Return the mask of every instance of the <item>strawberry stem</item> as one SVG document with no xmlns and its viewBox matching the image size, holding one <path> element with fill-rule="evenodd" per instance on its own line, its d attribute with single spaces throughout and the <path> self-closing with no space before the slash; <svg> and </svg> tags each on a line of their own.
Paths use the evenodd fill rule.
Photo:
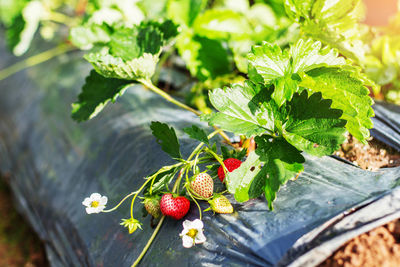
<svg viewBox="0 0 400 267">
<path fill-rule="evenodd" d="M 186 161 L 176 164 L 177 166 L 181 165 L 186 164 L 180 171 L 172 190 L 172 193 L 176 193 L 180 186 L 181 181 L 185 171 L 186 177 L 186 181 L 189 182 L 188 173 L 188 169 L 191 165 L 193 161 L 191 161 L 193 157 L 199 154 L 202 147 L 205 143 L 200 143 L 193 151 Z M 132 265 L 134 267 L 138 265 L 146 253 L 154 239 L 158 233 L 160 229 L 165 218 L 163 215 L 156 228 L 147 243 L 138 257 Z M 142 186 L 134 197 L 132 201 L 131 208 L 131 216 L 133 219 L 133 204 L 136 197 L 148 182 L 151 181 L 153 185 L 155 178 L 161 169 L 146 181 Z M 187 191 L 188 193 L 193 200 L 196 204 L 199 209 L 200 217 L 200 221 L 202 217 L 202 212 L 200 206 L 188 189 Z M 221 134 L 222 130 L 218 129 L 208 135 L 208 139 L 210 139 L 217 134 Z M 218 160 L 219 156 L 212 152 L 211 154 Z M 198 156 L 195 160 L 195 164 L 198 159 Z M 152 189 L 150 186 L 150 194 Z"/>
<path fill-rule="evenodd" d="M 165 216 L 162 216 L 154 231 L 152 235 L 143 249 L 141 253 L 135 261 L 131 266 L 132 267 L 136 267 L 140 262 L 144 256 L 155 238 L 159 231 L 165 219 Z"/>
<path fill-rule="evenodd" d="M 129 194 L 122 199 L 116 206 L 112 208 L 107 210 L 103 210 L 102 212 L 107 213 L 107 212 L 111 212 L 115 210 L 127 199 L 131 196 L 137 192 L 133 192 Z"/>
<path fill-rule="evenodd" d="M 202 113 L 190 107 L 185 104 L 180 102 L 172 97 L 167 93 L 153 84 L 151 80 L 145 79 L 138 79 L 137 81 L 139 82 L 150 90 L 159 95 L 168 101 L 180 107 L 193 113 L 198 116 L 202 116 Z M 219 128 L 215 126 L 212 127 L 215 129 L 220 131 L 218 132 L 229 145 L 232 145 L 228 136 Z"/>
<path fill-rule="evenodd" d="M 195 203 L 197 205 L 199 212 L 199 218 L 201 221 L 202 217 L 202 213 L 201 208 L 197 201 L 193 196 L 189 190 L 187 190 L 187 191 L 189 195 Z"/>
<path fill-rule="evenodd" d="M 185 160 L 184 162 L 180 162 L 176 164 L 168 166 L 166 166 L 160 169 L 154 174 L 150 177 L 148 178 L 152 180 L 152 181 L 150 185 L 149 192 L 150 195 L 152 195 L 152 188 L 156 178 L 159 173 L 170 170 L 175 167 L 178 167 L 182 165 L 187 164 L 187 163 Z"/>
<path fill-rule="evenodd" d="M 145 246 L 140 254 L 133 264 L 132 263 L 131 267 L 134 267 L 138 265 L 144 256 L 155 238 L 159 231 L 164 221 L 165 217 L 166 216 L 162 216 L 157 226 L 152 235 Z M 174 193 L 177 187 L 178 183 L 181 179 L 183 175 L 183 169 L 181 169 L 178 176 L 177 180 L 174 185 L 173 192 Z"/>
<path fill-rule="evenodd" d="M 133 209 L 134 203 L 136 198 L 144 188 L 148 182 L 149 182 L 153 179 L 148 178 L 144 184 L 143 182 L 143 185 L 134 193 L 136 193 L 132 199 L 130 211 L 131 217 L 131 219 L 134 219 L 133 214 Z"/>
<path fill-rule="evenodd" d="M 18 62 L 4 69 L 0 70 L 0 81 L 20 71 L 33 66 L 37 65 L 53 58 L 62 54 L 64 54 L 75 49 L 73 46 L 67 45 L 61 45 L 56 47 L 35 55 L 27 58 L 27 59 Z"/>
<path fill-rule="evenodd" d="M 221 164 L 221 167 L 222 165 L 224 169 L 226 169 L 224 164 L 222 160 L 219 155 L 218 156 L 215 152 L 208 148 L 206 148 L 206 151 L 212 155 L 213 155 L 216 160 Z"/>
</svg>

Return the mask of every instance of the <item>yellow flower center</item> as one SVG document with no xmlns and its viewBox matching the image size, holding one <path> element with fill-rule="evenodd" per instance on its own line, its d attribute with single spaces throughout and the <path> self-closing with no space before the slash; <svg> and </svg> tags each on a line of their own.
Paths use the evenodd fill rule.
<svg viewBox="0 0 400 267">
<path fill-rule="evenodd" d="M 196 236 L 198 232 L 198 230 L 194 229 L 190 229 L 188 233 L 185 235 L 187 235 L 192 238 L 194 239 Z"/>
<path fill-rule="evenodd" d="M 95 208 L 99 206 L 99 202 L 97 201 L 92 201 L 91 203 L 91 207 Z"/>
</svg>

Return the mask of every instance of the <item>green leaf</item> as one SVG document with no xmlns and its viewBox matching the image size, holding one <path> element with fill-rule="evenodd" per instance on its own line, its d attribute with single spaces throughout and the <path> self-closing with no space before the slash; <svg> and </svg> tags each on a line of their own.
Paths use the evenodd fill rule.
<svg viewBox="0 0 400 267">
<path fill-rule="evenodd" d="M 121 28 L 112 34 L 111 38 L 108 45 L 109 45 L 110 49 L 109 51 L 112 56 L 118 57 L 125 61 L 129 61 L 136 58 L 140 57 L 143 53 L 144 47 L 140 46 L 138 28 Z M 157 54 L 162 46 L 162 37 L 160 33 L 156 31 L 149 31 L 148 34 L 153 34 L 154 39 L 156 48 L 156 50 L 153 54 Z"/>
<path fill-rule="evenodd" d="M 321 41 L 340 50 L 341 53 L 349 57 L 363 61 L 365 50 L 364 46 L 361 40 L 361 29 L 359 23 L 364 17 L 364 9 L 362 0 L 340 0 L 336 1 L 316 0 L 307 0 L 301 1 L 289 0 L 285 0 L 285 8 L 288 15 L 291 19 L 299 23 L 303 32 L 308 36 Z"/>
<path fill-rule="evenodd" d="M 125 61 L 119 57 L 115 57 L 111 55 L 108 48 L 104 47 L 99 51 L 91 53 L 84 55 L 84 58 L 93 65 L 94 69 L 100 74 L 105 77 L 110 78 L 114 78 L 130 80 L 147 79 L 151 78 L 154 72 L 160 55 L 144 54 L 141 57 L 135 58 L 129 61 Z"/>
<path fill-rule="evenodd" d="M 196 21 L 194 23 L 194 29 L 195 33 L 208 38 L 211 39 L 239 40 L 249 38 L 252 32 L 252 29 L 250 25 L 245 16 L 238 12 L 232 10 L 226 9 L 210 9 L 205 12 L 201 15 L 197 17 Z"/>
<path fill-rule="evenodd" d="M 232 194 L 234 194 L 235 199 L 240 202 L 245 202 L 251 198 L 255 198 L 259 196 L 263 193 L 265 182 L 266 173 L 264 168 L 261 168 L 261 162 L 259 157 L 253 150 L 247 158 L 241 165 L 240 167 L 231 172 L 227 172 L 225 181 L 228 191 Z"/>
<path fill-rule="evenodd" d="M 85 50 L 93 48 L 93 44 L 100 43 L 107 43 L 111 40 L 110 35 L 111 35 L 109 27 L 105 24 L 100 25 L 96 24 L 94 24 L 87 26 L 80 26 L 72 28 L 70 32 L 70 40 L 73 44 L 81 49 Z"/>
<path fill-rule="evenodd" d="M 270 209 L 273 209 L 272 204 L 281 185 L 285 184 L 288 180 L 294 178 L 297 173 L 303 171 L 303 164 L 305 160 L 298 150 L 287 142 L 282 138 L 277 138 L 267 135 L 255 137 L 257 148 L 255 152 L 251 152 L 246 160 L 240 167 L 226 175 L 226 183 L 228 191 L 233 194 L 236 200 L 240 202 L 245 202 L 251 198 L 255 198 L 259 196 L 264 192 Z"/>
<path fill-rule="evenodd" d="M 230 73 L 233 69 L 233 66 L 229 56 L 229 52 L 221 41 L 213 40 L 196 35 L 188 31 L 184 31 L 177 39 L 176 46 L 180 55 L 186 64 L 191 74 L 196 77 L 201 81 L 204 81 L 208 79 L 214 79 L 218 76 Z"/>
<path fill-rule="evenodd" d="M 299 150 L 304 151 L 312 155 L 321 156 L 331 154 L 339 148 L 346 138 L 345 135 L 346 130 L 344 128 L 346 121 L 339 119 L 342 115 L 342 111 L 337 109 L 330 109 L 332 100 L 323 100 L 320 93 L 315 93 L 308 97 L 307 91 L 303 91 L 300 95 L 295 94 L 288 106 L 288 115 L 289 119 L 285 122 L 283 133 L 283 137 L 291 144 Z"/>
<path fill-rule="evenodd" d="M 117 79 L 112 79 L 106 78 L 97 73 L 96 71 L 92 70 L 88 77 L 86 79 L 85 85 L 83 86 L 82 91 L 78 97 L 78 101 L 72 104 L 72 118 L 79 122 L 87 120 L 95 117 L 98 113 L 102 111 L 105 106 L 110 102 L 115 102 L 118 97 L 122 95 L 131 84 L 129 81 Z"/>
<path fill-rule="evenodd" d="M 185 133 L 189 135 L 191 138 L 199 141 L 204 143 L 208 145 L 209 143 L 209 141 L 206 132 L 202 129 L 196 126 L 197 125 L 192 125 L 192 127 L 185 128 L 183 129 Z"/>
<path fill-rule="evenodd" d="M 152 187 L 152 195 L 154 195 L 160 193 L 164 191 L 168 191 L 168 186 L 177 173 L 180 169 L 181 168 L 177 167 L 166 166 L 164 167 L 157 172 L 159 172 L 154 179 L 154 181 Z M 147 184 L 144 190 L 144 191 L 148 193 L 150 188 L 151 184 Z M 150 177 L 156 174 L 157 173 L 153 173 Z"/>
<path fill-rule="evenodd" d="M 239 135 L 251 136 L 261 134 L 268 130 L 271 132 L 274 131 L 274 101 L 260 101 L 264 104 L 260 105 L 257 96 L 264 94 L 267 95 L 266 88 L 260 85 L 249 82 L 245 82 L 244 85 L 234 84 L 230 87 L 226 87 L 223 89 L 216 89 L 209 92 L 209 97 L 212 104 L 219 112 L 204 116 L 203 119 L 209 122 L 210 125 L 217 125 L 223 129 Z"/>
<path fill-rule="evenodd" d="M 94 47 L 92 51 L 84 56 L 94 67 L 97 72 L 106 77 L 111 78 L 117 78 L 129 80 L 150 79 L 154 73 L 162 48 L 171 38 L 177 35 L 177 26 L 168 20 L 162 23 L 151 21 L 141 23 L 133 28 L 119 27 L 115 27 L 111 29 L 112 33 L 108 43 L 104 43 L 103 40 L 92 44 Z"/>
<path fill-rule="evenodd" d="M 12 49 L 13 53 L 17 56 L 24 54 L 29 48 L 34 35 L 38 28 L 40 22 L 45 16 L 46 11 L 42 3 L 38 1 L 31 1 L 26 4 L 22 11 L 21 15 L 14 18 L 12 24 L 8 27 L 7 32 L 7 38 L 8 44 Z"/>
<path fill-rule="evenodd" d="M 275 88 L 272 97 L 280 107 L 286 101 L 291 99 L 292 95 L 299 90 L 298 83 L 298 75 L 293 75 L 324 66 L 340 66 L 346 63 L 344 58 L 339 57 L 337 52 L 326 47 L 321 48 L 321 43 L 310 40 L 305 41 L 300 39 L 295 45 L 291 46 L 289 50 L 282 51 L 279 46 L 265 43 L 261 46 L 254 46 L 251 53 L 248 56 L 249 62 L 256 71 L 264 80 L 265 84 L 274 84 Z M 252 72 L 249 72 L 250 78 L 257 79 Z"/>
<path fill-rule="evenodd" d="M 226 146 L 221 145 L 221 153 L 224 161 L 225 160 L 229 158 L 234 158 L 238 159 L 242 161 L 245 156 L 246 156 L 247 150 L 248 149 L 240 149 L 242 150 L 233 149 L 229 150 Z"/>
<path fill-rule="evenodd" d="M 151 123 L 150 127 L 152 131 L 152 133 L 156 138 L 157 142 L 161 145 L 163 151 L 170 155 L 173 159 L 178 159 L 182 158 L 180 151 L 180 146 L 174 128 L 169 128 L 167 124 L 155 121 Z"/>
<path fill-rule="evenodd" d="M 18 17 L 13 18 L 12 22 L 5 32 L 5 38 L 8 46 L 12 51 L 16 45 L 17 46 L 21 39 L 21 33 L 25 27 L 25 20 L 24 20 L 22 15 L 16 16 Z"/>
<path fill-rule="evenodd" d="M 11 1 L 7 0 L 0 0 L 0 21 L 7 27 L 8 27 L 14 23 L 14 19 L 21 15 L 22 11 L 26 5 L 29 1 L 30 0 L 15 0 Z"/>
<path fill-rule="evenodd" d="M 208 1 L 204 0 L 169 0 L 167 4 L 167 11 L 168 17 L 172 19 L 176 23 L 183 25 L 191 26 L 198 15 L 205 7 Z"/>
<path fill-rule="evenodd" d="M 266 85 L 271 84 L 275 87 L 272 97 L 280 107 L 293 96 L 297 92 L 307 89 L 313 92 L 321 92 L 324 99 L 332 99 L 332 108 L 336 108 L 343 111 L 343 115 L 341 118 L 347 121 L 346 127 L 350 133 L 363 143 L 369 136 L 368 128 L 372 128 L 372 122 L 370 118 L 373 114 L 371 106 L 373 103 L 372 99 L 368 96 L 369 92 L 367 86 L 376 86 L 370 81 L 356 68 L 346 64 L 345 60 L 337 55 L 337 51 L 322 47 L 320 42 L 299 40 L 295 45 L 291 46 L 289 50 L 282 51 L 278 46 L 273 46 L 266 43 L 261 46 L 257 46 L 253 48 L 253 52 L 249 55 L 249 59 L 251 66 L 249 73 L 250 78 L 259 82 L 261 77 Z"/>
<path fill-rule="evenodd" d="M 276 195 L 282 185 L 283 185 L 289 180 L 295 177 L 295 175 L 304 170 L 303 163 L 306 161 L 297 149 L 282 138 L 273 138 L 272 136 L 264 135 L 255 137 L 255 140 L 257 144 L 257 148 L 255 152 L 264 164 L 263 168 L 265 173 L 266 173 L 264 191 L 270 209 L 273 210 L 273 202 L 276 198 Z"/>
<path fill-rule="evenodd" d="M 343 110 L 343 114 L 341 118 L 347 121 L 346 128 L 351 134 L 361 142 L 365 143 L 369 136 L 369 129 L 373 127 L 373 124 L 371 118 L 374 114 L 372 107 L 373 101 L 369 96 L 369 90 L 364 84 L 364 76 L 357 72 L 356 68 L 348 67 L 343 69 L 339 68 L 321 68 L 310 71 L 303 75 L 300 85 L 314 92 L 321 92 L 324 99 L 332 99 L 332 108 Z"/>
</svg>

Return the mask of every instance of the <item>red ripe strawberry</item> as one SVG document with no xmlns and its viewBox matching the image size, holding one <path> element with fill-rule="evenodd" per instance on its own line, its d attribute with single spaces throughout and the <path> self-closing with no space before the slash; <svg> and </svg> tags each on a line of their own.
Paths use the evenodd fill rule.
<svg viewBox="0 0 400 267">
<path fill-rule="evenodd" d="M 227 214 L 229 213 L 233 213 L 233 207 L 229 201 L 225 196 L 221 195 L 216 195 L 212 200 L 208 201 L 212 210 L 217 213 Z"/>
<path fill-rule="evenodd" d="M 191 181 L 190 186 L 190 187 L 193 191 L 195 193 L 199 196 L 205 198 L 210 198 L 213 194 L 213 190 L 214 186 L 213 179 L 206 173 L 199 173 L 201 174 L 197 174 L 195 178 Z"/>
<path fill-rule="evenodd" d="M 159 201 L 160 203 L 160 197 L 158 196 L 154 196 L 156 197 L 147 197 L 145 198 L 143 203 L 146 210 L 146 211 L 156 219 L 161 215 L 160 206 Z"/>
<path fill-rule="evenodd" d="M 190 206 L 190 201 L 186 198 L 182 196 L 175 197 L 171 194 L 169 193 L 163 195 L 160 202 L 160 208 L 163 215 L 171 217 L 177 220 L 181 219 L 182 218 L 188 213 Z"/>
<path fill-rule="evenodd" d="M 229 158 L 225 160 L 223 162 L 225 166 L 229 173 L 230 172 L 231 172 L 239 167 L 243 163 L 239 160 L 234 158 Z M 224 181 L 225 175 L 224 171 L 222 166 L 221 165 L 218 169 L 218 176 L 222 183 Z"/>
</svg>

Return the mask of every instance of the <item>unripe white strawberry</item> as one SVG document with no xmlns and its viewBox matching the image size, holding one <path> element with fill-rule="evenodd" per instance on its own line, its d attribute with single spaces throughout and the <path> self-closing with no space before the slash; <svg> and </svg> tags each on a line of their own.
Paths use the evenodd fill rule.
<svg viewBox="0 0 400 267">
<path fill-rule="evenodd" d="M 219 213 L 226 214 L 233 213 L 233 207 L 227 198 L 223 195 L 219 195 L 217 194 L 213 199 L 208 201 L 210 205 L 210 209 L 212 209 L 215 213 Z"/>
<path fill-rule="evenodd" d="M 195 178 L 191 181 L 190 186 L 191 190 L 199 196 L 205 198 L 209 198 L 213 195 L 214 183 L 212 178 L 206 173 L 200 173 L 195 176 Z"/>
</svg>

